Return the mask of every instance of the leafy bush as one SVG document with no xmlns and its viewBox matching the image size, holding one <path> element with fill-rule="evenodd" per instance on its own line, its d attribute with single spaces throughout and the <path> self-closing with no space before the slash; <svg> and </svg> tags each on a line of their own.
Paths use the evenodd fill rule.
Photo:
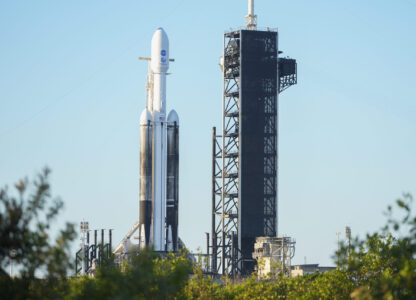
<svg viewBox="0 0 416 300">
<path fill-rule="evenodd" d="M 149 250 L 145 250 L 138 254 L 130 256 L 129 261 L 123 271 L 111 264 L 107 265 L 101 265 L 93 279 L 87 276 L 71 279 L 70 292 L 63 298 L 68 299 L 175 299 L 183 298 L 181 293 L 188 279 L 192 269 L 190 262 L 184 253 L 177 255 L 170 253 L 165 257 L 161 258 L 153 252 Z"/>
<path fill-rule="evenodd" d="M 67 270 L 72 267 L 72 253 L 70 253 L 70 243 L 76 236 L 73 224 L 67 222 L 64 229 L 59 232 L 55 240 L 51 243 L 50 234 L 51 225 L 64 205 L 60 198 L 51 198 L 49 181 L 49 169 L 45 168 L 31 184 L 27 179 L 19 181 L 15 186 L 17 196 L 10 195 L 7 187 L 0 189 L 0 299 L 52 299 L 57 297 L 60 292 L 66 289 Z M 19 268 L 20 276 L 11 279 L 6 271 L 10 263 L 10 256 Z"/>
<path fill-rule="evenodd" d="M 15 186 L 18 196 L 14 197 L 9 194 L 7 186 L 0 190 L 0 299 L 352 299 L 416 299 L 416 217 L 411 214 L 412 196 L 406 193 L 396 203 L 403 216 L 399 221 L 392 218 L 393 208 L 389 206 L 387 211 L 388 221 L 383 230 L 366 236 L 364 240 L 354 239 L 350 245 L 343 245 L 335 255 L 338 266 L 334 271 L 288 278 L 279 273 L 260 281 L 254 274 L 246 279 L 234 282 L 229 278 L 214 279 L 204 275 L 199 266 L 192 266 L 185 252 L 178 255 L 171 253 L 162 258 L 150 250 L 146 250 L 136 255 L 131 255 L 128 262 L 122 270 L 114 266 L 111 260 L 99 267 L 93 279 L 87 276 L 68 278 L 67 273 L 72 267 L 73 260 L 69 246 L 75 235 L 73 224 L 68 223 L 52 243 L 50 237 L 50 225 L 64 205 L 58 198 L 51 198 L 48 180 L 49 170 L 45 169 L 30 186 L 28 180 L 22 180 Z M 9 256 L 13 248 L 14 262 L 19 266 L 20 275 L 10 279 L 6 271 L 10 260 Z"/>
</svg>

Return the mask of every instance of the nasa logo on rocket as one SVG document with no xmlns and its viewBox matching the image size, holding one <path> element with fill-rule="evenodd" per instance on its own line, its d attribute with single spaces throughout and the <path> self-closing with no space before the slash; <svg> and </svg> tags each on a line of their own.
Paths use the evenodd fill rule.
<svg viewBox="0 0 416 300">
<path fill-rule="evenodd" d="M 166 56 L 165 58 L 166 54 L 166 50 L 161 50 L 161 54 L 162 58 L 161 56 L 161 62 L 164 63 L 166 62 Z"/>
</svg>

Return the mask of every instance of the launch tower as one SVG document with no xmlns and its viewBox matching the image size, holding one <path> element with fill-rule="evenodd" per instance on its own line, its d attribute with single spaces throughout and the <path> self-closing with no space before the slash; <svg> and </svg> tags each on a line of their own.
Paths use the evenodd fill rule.
<svg viewBox="0 0 416 300">
<path fill-rule="evenodd" d="M 263 30 L 257 29 L 257 17 L 254 13 L 254 0 L 249 0 L 249 11 L 246 17 L 246 28 L 225 33 L 223 55 L 220 63 L 223 75 L 223 105 L 222 132 L 218 133 L 213 127 L 212 189 L 211 268 L 214 273 L 233 276 L 247 274 L 253 271 L 256 262 L 252 257 L 256 237 L 276 237 L 278 233 L 278 94 L 288 87 L 297 83 L 297 60 L 278 57 L 278 31 L 269 29 Z"/>
</svg>

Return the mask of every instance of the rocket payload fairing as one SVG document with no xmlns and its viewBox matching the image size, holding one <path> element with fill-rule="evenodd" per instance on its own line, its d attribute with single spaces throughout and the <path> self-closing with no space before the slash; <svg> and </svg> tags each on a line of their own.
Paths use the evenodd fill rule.
<svg viewBox="0 0 416 300">
<path fill-rule="evenodd" d="M 147 80 L 147 91 L 146 108 L 140 116 L 140 206 L 139 228 L 140 248 L 152 246 L 155 251 L 176 251 L 178 247 L 178 191 L 179 169 L 179 119 L 175 110 L 171 110 L 166 119 L 166 78 L 169 65 L 169 43 L 167 35 L 162 28 L 158 28 L 153 36 L 151 44 L 151 56 L 149 64 L 149 72 Z"/>
</svg>

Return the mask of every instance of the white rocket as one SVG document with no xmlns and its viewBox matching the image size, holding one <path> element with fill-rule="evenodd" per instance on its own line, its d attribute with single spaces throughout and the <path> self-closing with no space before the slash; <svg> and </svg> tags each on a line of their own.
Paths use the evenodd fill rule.
<svg viewBox="0 0 416 300">
<path fill-rule="evenodd" d="M 140 247 L 152 246 L 157 251 L 176 251 L 178 243 L 178 194 L 179 160 L 179 119 L 175 110 L 171 110 L 166 119 L 166 79 L 169 63 L 169 40 L 163 28 L 158 28 L 153 36 L 151 44 L 151 58 L 144 58 L 150 62 L 146 88 L 147 90 L 146 108 L 140 116 L 140 212 L 139 225 Z"/>
</svg>

